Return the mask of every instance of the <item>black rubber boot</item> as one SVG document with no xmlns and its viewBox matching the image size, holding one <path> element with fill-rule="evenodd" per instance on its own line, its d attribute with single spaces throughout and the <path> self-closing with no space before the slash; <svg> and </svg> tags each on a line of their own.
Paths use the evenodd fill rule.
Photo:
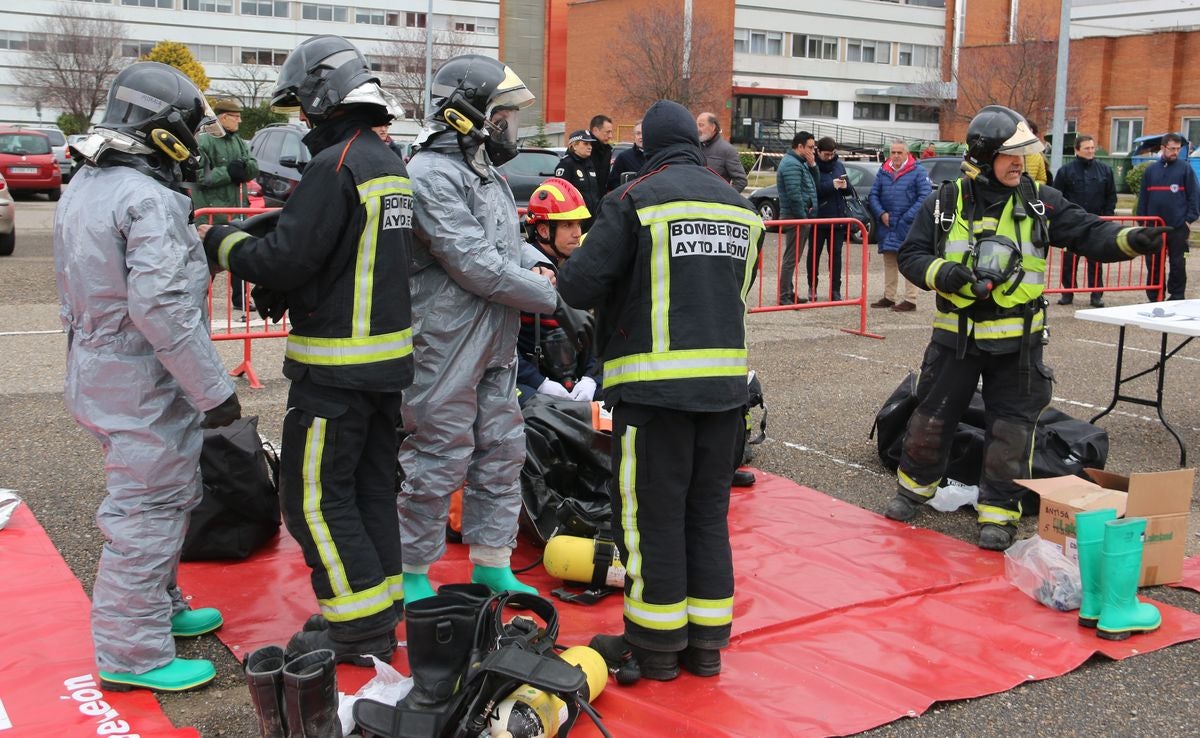
<svg viewBox="0 0 1200 738">
<path fill-rule="evenodd" d="M 679 654 L 679 663 L 686 670 L 694 675 L 702 677 L 709 677 L 718 675 L 721 670 L 721 652 L 717 649 L 711 649 L 689 646 Z"/>
<path fill-rule="evenodd" d="M 330 625 L 327 619 L 321 614 L 314 614 L 309 617 L 302 627 L 302 631 L 308 632 L 317 631 L 325 631 L 330 629 Z M 394 630 L 388 633 L 390 644 L 393 649 L 398 648 L 398 641 Z M 403 620 L 403 607 L 399 606 L 395 608 L 400 619 Z"/>
<path fill-rule="evenodd" d="M 293 658 L 318 650 L 331 650 L 337 663 L 350 663 L 361 666 L 372 667 L 374 663 L 369 656 L 373 656 L 386 663 L 390 662 L 396 646 L 396 639 L 394 631 L 365 639 L 347 641 L 337 640 L 333 630 L 304 630 L 293 635 L 288 643 L 286 651 L 288 657 Z"/>
<path fill-rule="evenodd" d="M 901 492 L 897 492 L 893 499 L 889 501 L 884 513 L 887 518 L 901 522 L 908 522 L 914 519 L 920 511 L 923 504 L 912 499 Z"/>
<path fill-rule="evenodd" d="M 980 526 L 979 547 L 987 550 L 1000 551 L 1005 551 L 1012 545 L 1017 530 L 1015 526 L 985 523 Z"/>
<path fill-rule="evenodd" d="M 483 584 L 473 583 L 454 583 L 441 585 L 437 590 L 438 595 L 455 597 L 477 608 L 481 608 L 492 596 L 490 588 Z"/>
<path fill-rule="evenodd" d="M 334 653 L 326 648 L 305 654 L 288 662 L 283 668 L 284 700 L 288 738 L 338 738 L 342 735 L 340 722 L 337 715 L 338 701 Z"/>
<path fill-rule="evenodd" d="M 754 485 L 756 481 L 756 477 L 752 472 L 741 470 L 740 469 L 735 471 L 732 481 L 732 487 L 748 487 Z"/>
<path fill-rule="evenodd" d="M 630 654 L 636 665 L 640 677 L 657 681 L 671 681 L 679 676 L 679 652 L 653 651 L 628 643 L 622 635 L 596 635 L 588 645 L 598 652 L 610 666 L 610 670 L 618 677 L 618 682 L 623 684 L 619 672 L 613 671 L 613 665 L 628 661 Z"/>
<path fill-rule="evenodd" d="M 244 664 L 244 673 L 258 721 L 260 738 L 286 738 L 285 728 L 283 698 L 283 681 L 282 674 L 285 663 L 284 650 L 278 646 L 266 646 L 255 651 L 248 655 Z"/>
<path fill-rule="evenodd" d="M 413 682 L 412 689 L 402 703 L 424 709 L 446 703 L 453 695 L 464 672 L 473 643 L 476 622 L 482 600 L 477 603 L 458 594 L 441 594 L 414 602 L 406 608 L 408 656 Z"/>
</svg>

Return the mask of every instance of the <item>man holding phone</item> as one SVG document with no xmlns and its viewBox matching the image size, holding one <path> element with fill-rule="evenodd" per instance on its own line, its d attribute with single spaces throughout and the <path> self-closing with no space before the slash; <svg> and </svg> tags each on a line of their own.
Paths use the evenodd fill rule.
<svg viewBox="0 0 1200 738">
<path fill-rule="evenodd" d="M 846 212 L 843 200 L 847 193 L 848 182 L 845 167 L 836 154 L 836 140 L 827 136 L 817 140 L 817 191 L 818 205 L 816 218 L 838 218 L 845 217 Z M 846 224 L 833 225 L 826 224 L 813 226 L 818 230 L 805 263 L 809 290 L 809 301 L 818 302 L 819 266 L 821 254 L 828 243 L 830 254 L 830 301 L 841 301 L 842 251 L 847 235 Z"/>
</svg>

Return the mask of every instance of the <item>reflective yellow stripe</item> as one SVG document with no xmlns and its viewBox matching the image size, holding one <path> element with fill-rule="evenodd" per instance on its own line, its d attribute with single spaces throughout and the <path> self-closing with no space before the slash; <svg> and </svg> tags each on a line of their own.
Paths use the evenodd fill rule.
<svg viewBox="0 0 1200 738">
<path fill-rule="evenodd" d="M 636 442 L 637 427 L 626 426 L 621 438 L 621 458 L 618 470 L 617 481 L 621 503 L 621 519 L 624 541 L 628 555 L 626 571 L 631 580 L 631 595 L 639 598 L 645 586 L 641 574 L 643 560 L 640 551 L 640 535 L 637 525 L 637 507 L 636 484 L 637 475 Z"/>
<path fill-rule="evenodd" d="M 936 480 L 930 484 L 924 485 L 919 484 L 909 476 L 901 470 L 897 470 L 898 483 L 906 490 L 925 498 L 932 498 L 940 485 L 941 479 Z"/>
<path fill-rule="evenodd" d="M 655 221 L 649 225 L 652 243 L 650 261 L 650 275 L 651 293 L 650 320 L 652 351 L 663 352 L 670 350 L 669 314 L 670 300 L 670 240 L 667 235 L 669 223 L 662 221 Z"/>
<path fill-rule="evenodd" d="M 351 336 L 356 337 L 369 336 L 371 324 L 371 309 L 374 279 L 373 270 L 375 261 L 380 215 L 382 203 L 378 196 L 363 202 L 366 213 L 366 221 L 360 237 L 356 258 L 353 305 L 351 321 Z"/>
<path fill-rule="evenodd" d="M 360 203 L 364 204 L 371 199 L 376 199 L 386 195 L 412 195 L 411 183 L 407 178 L 396 176 L 388 175 L 383 177 L 376 178 L 357 185 L 357 190 L 360 197 Z"/>
<path fill-rule="evenodd" d="M 763 229 L 762 219 L 751 210 L 734 205 L 696 201 L 678 201 L 637 209 L 640 225 L 647 226 L 653 223 L 663 223 L 686 218 L 735 222 L 753 229 Z"/>
<path fill-rule="evenodd" d="M 218 247 L 218 254 L 217 252 L 218 264 L 224 269 L 229 270 L 228 257 L 232 247 L 241 241 L 250 238 L 250 234 L 240 231 L 236 231 L 223 238 Z"/>
<path fill-rule="evenodd" d="M 604 363 L 604 379 L 606 388 L 629 382 L 710 377 L 746 376 L 747 372 L 747 351 L 743 349 L 695 349 L 654 353 L 634 354 L 617 358 Z"/>
<path fill-rule="evenodd" d="M 386 584 L 388 588 L 390 599 L 395 602 L 402 602 L 404 598 L 403 576 L 399 575 L 390 576 L 386 578 Z"/>
<path fill-rule="evenodd" d="M 1119 231 L 1117 238 L 1117 245 L 1124 254 L 1130 257 L 1136 257 L 1140 253 L 1128 243 L 1128 237 L 1131 231 L 1136 229 L 1132 227 L 1128 227 Z"/>
<path fill-rule="evenodd" d="M 410 328 L 397 332 L 379 335 L 351 338 L 334 338 L 314 337 L 289 334 L 285 353 L 286 357 L 305 364 L 325 366 L 342 366 L 367 364 L 398 359 L 412 354 L 412 330 Z"/>
<path fill-rule="evenodd" d="M 686 601 L 663 605 L 652 604 L 637 600 L 630 596 L 626 596 L 624 600 L 624 616 L 631 621 L 647 629 L 664 631 L 680 629 L 686 627 L 688 620 L 688 610 Z"/>
<path fill-rule="evenodd" d="M 1004 525 L 1015 525 L 1019 523 L 1021 516 L 1021 512 L 983 504 L 977 505 L 977 522 L 982 523 L 992 523 Z"/>
<path fill-rule="evenodd" d="M 687 615 L 689 624 L 709 626 L 721 626 L 731 624 L 733 617 L 733 597 L 712 600 L 688 597 L 687 602 Z"/>
<path fill-rule="evenodd" d="M 312 538 L 335 599 L 354 594 L 349 584 L 335 544 L 325 522 L 321 508 L 323 492 L 321 470 L 327 419 L 315 416 L 306 434 L 301 475 L 303 493 L 302 506 L 306 528 Z"/>
<path fill-rule="evenodd" d="M 347 595 L 318 600 L 320 611 L 329 622 L 345 622 L 360 619 L 387 610 L 393 606 L 393 597 L 386 581 L 368 589 Z"/>
</svg>

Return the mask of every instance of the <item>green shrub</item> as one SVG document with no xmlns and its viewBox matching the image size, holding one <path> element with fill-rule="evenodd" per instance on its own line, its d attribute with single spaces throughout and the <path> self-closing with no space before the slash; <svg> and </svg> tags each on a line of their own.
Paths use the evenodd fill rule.
<svg viewBox="0 0 1200 738">
<path fill-rule="evenodd" d="M 64 135 L 82 134 L 87 132 L 91 124 L 86 118 L 68 113 L 62 113 L 57 118 L 55 122 Z"/>
<path fill-rule="evenodd" d="M 286 122 L 287 116 L 274 112 L 270 107 L 269 103 L 263 103 L 257 106 L 243 108 L 241 120 L 238 131 L 239 135 L 248 141 L 258 130 L 271 124 Z"/>
<path fill-rule="evenodd" d="M 1136 196 L 1140 191 L 1141 185 L 1145 170 L 1149 165 L 1149 163 L 1143 163 L 1130 168 L 1125 177 L 1125 182 L 1129 192 Z"/>
<path fill-rule="evenodd" d="M 758 156 L 752 152 L 743 151 L 739 153 L 740 161 L 743 167 L 747 172 L 752 171 Z"/>
</svg>

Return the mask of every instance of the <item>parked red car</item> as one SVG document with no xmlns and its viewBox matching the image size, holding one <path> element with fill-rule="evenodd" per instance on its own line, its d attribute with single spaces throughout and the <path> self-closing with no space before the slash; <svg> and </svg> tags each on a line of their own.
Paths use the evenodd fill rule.
<svg viewBox="0 0 1200 738">
<path fill-rule="evenodd" d="M 57 201 L 61 195 L 62 176 L 48 137 L 42 133 L 25 129 L 0 129 L 0 170 L 10 190 L 17 192 L 45 192 L 51 201 Z"/>
</svg>

